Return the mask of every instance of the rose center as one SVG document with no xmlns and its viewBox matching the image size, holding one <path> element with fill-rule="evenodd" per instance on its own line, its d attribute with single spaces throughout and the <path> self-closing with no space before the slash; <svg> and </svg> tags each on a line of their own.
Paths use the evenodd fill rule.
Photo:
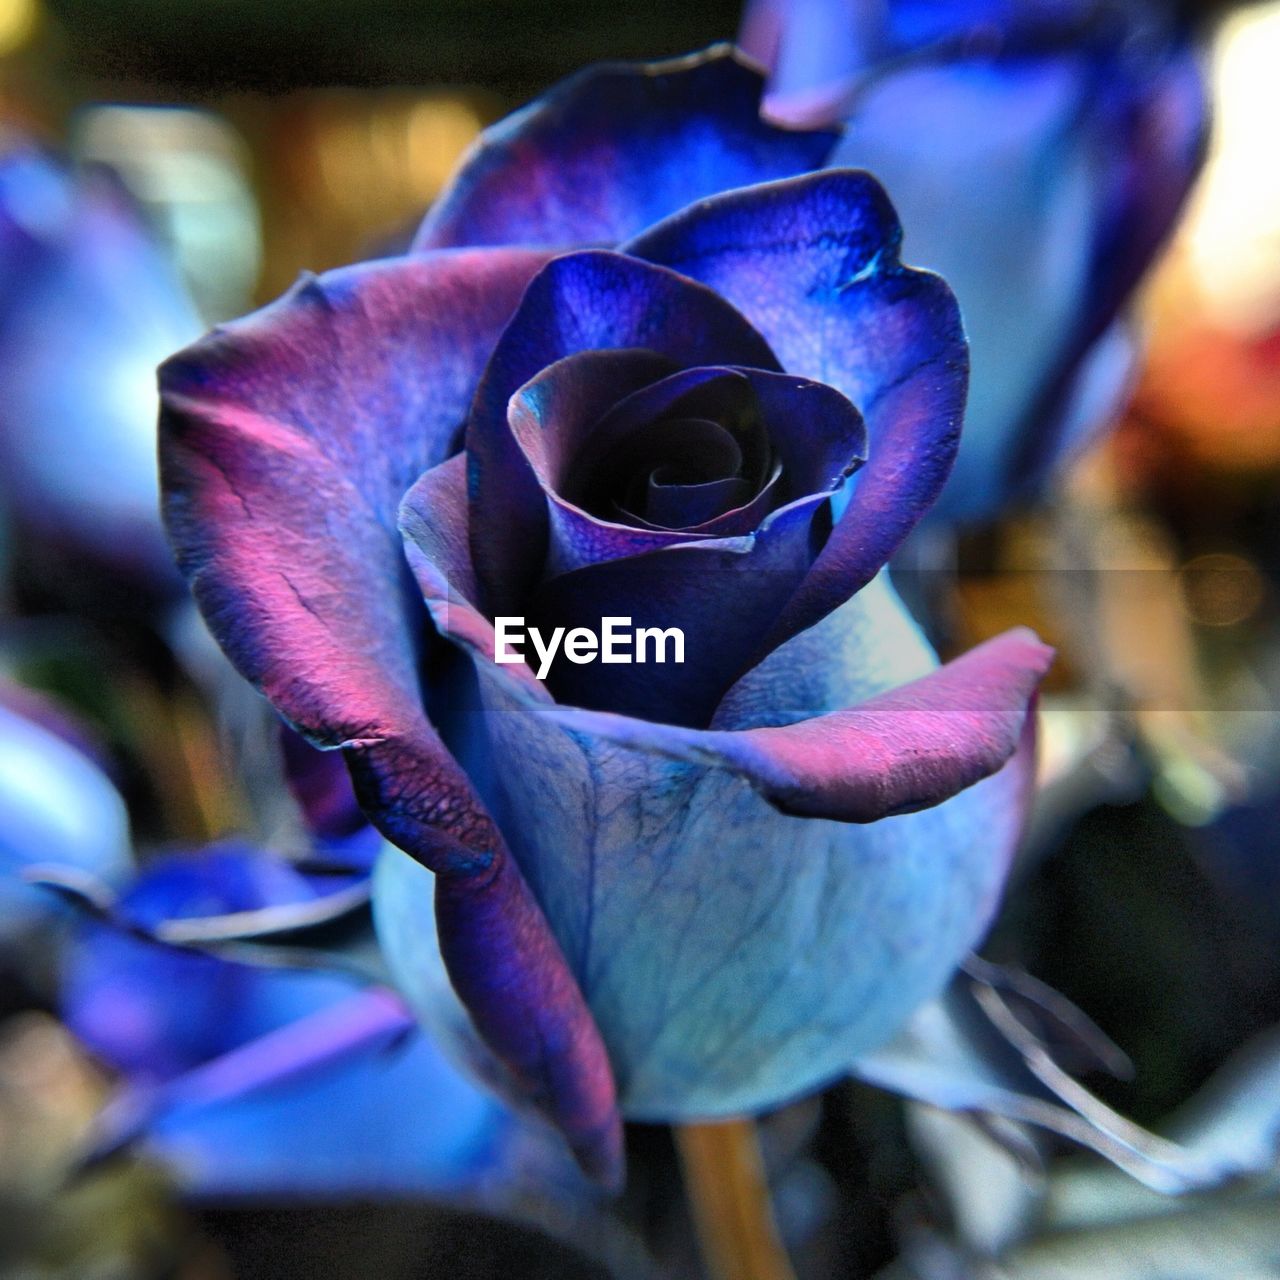
<svg viewBox="0 0 1280 1280">
<path fill-rule="evenodd" d="M 578 500 L 589 513 L 612 522 L 666 530 L 695 530 L 745 508 L 777 481 L 780 470 L 764 424 L 754 404 L 735 397 L 722 406 L 674 406 L 666 415 L 628 431 L 593 462 Z"/>
</svg>

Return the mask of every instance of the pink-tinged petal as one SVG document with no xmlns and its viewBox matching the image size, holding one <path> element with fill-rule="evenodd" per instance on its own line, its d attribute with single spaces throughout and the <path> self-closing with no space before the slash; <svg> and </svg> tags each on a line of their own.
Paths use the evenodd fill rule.
<svg viewBox="0 0 1280 1280">
<path fill-rule="evenodd" d="M 830 171 L 720 195 L 683 211 L 624 246 L 626 252 L 667 266 L 705 284 L 734 304 L 767 339 L 788 373 L 824 382 L 844 394 L 863 415 L 868 432 L 868 458 L 852 487 L 849 503 L 805 580 L 778 619 L 769 642 L 772 647 L 814 624 L 871 579 L 933 503 L 950 471 L 958 446 L 967 382 L 967 351 L 955 298 L 939 277 L 902 266 L 898 256 L 902 230 L 883 190 L 871 175 L 851 170 Z"/>
<path fill-rule="evenodd" d="M 848 708 L 792 724 L 735 731 L 701 731 L 576 708 L 548 707 L 544 713 L 574 731 L 593 734 L 634 750 L 649 750 L 677 760 L 724 769 L 743 777 L 782 813 L 862 824 L 934 806 L 1000 769 L 1013 755 L 1026 728 L 1038 685 L 1054 654 L 1027 629 L 1015 629 L 984 644 L 926 676 Z"/>
<path fill-rule="evenodd" d="M 764 122 L 760 113 L 763 77 L 727 44 L 690 57 L 652 64 L 603 64 L 560 83 L 538 101 L 486 131 L 466 159 L 457 176 L 426 217 L 415 248 L 479 245 L 611 246 L 694 201 L 720 191 L 813 170 L 822 164 L 835 142 L 835 133 L 790 131 Z"/>
<path fill-rule="evenodd" d="M 494 623 L 475 606 L 477 585 L 466 533 L 468 504 L 466 457 L 459 455 L 423 474 L 402 501 L 400 519 L 406 557 L 437 630 L 483 661 L 493 661 L 497 650 Z M 503 667 L 535 698 L 546 698 L 546 691 L 523 661 Z"/>
<path fill-rule="evenodd" d="M 763 107 L 766 118 L 794 125 L 829 124 L 840 116 L 837 109 L 860 73 L 864 72 L 883 49 L 887 7 L 878 3 L 851 3 L 847 0 L 748 0 L 737 40 L 742 50 L 770 71 Z"/>
<path fill-rule="evenodd" d="M 331 745 L 406 731 L 420 718 L 416 664 L 423 619 L 416 593 L 408 590 L 395 517 L 403 492 L 423 470 L 447 456 L 489 351 L 542 258 L 535 254 L 496 251 L 448 254 L 363 266 L 308 280 L 270 308 L 218 330 L 173 358 L 162 369 L 161 463 L 169 534 L 210 628 L 241 671 L 314 741 Z"/>
<path fill-rule="evenodd" d="M 447 454 L 487 354 L 543 256 L 506 251 L 442 254 L 353 268 L 307 282 L 265 311 L 214 332 L 162 368 L 162 472 L 169 532 L 208 624 L 239 670 L 317 745 L 344 747 L 362 806 L 383 833 L 436 873 L 446 909 L 441 939 L 455 984 L 483 1036 L 571 1139 L 582 1158 L 611 1182 L 620 1174 L 610 1068 L 589 1012 L 501 836 L 469 781 L 425 718 L 416 667 L 426 625 L 420 596 L 409 580 L 395 518 L 401 495 L 418 473 Z"/>
</svg>

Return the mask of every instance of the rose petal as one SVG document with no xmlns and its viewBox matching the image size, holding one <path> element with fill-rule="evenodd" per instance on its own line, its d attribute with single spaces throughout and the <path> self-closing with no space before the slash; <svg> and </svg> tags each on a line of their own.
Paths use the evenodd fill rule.
<svg viewBox="0 0 1280 1280">
<path fill-rule="evenodd" d="M 735 731 L 699 731 L 569 707 L 548 708 L 546 714 L 569 727 L 638 750 L 657 751 L 674 759 L 728 770 L 744 778 L 783 813 L 864 823 L 933 806 L 999 769 L 1015 751 L 1039 682 L 1054 654 L 1025 629 L 1016 629 L 988 642 L 926 676 L 844 710 L 792 724 Z"/>
<path fill-rule="evenodd" d="M 64 1018 L 79 1038 L 108 1063 L 143 1080 L 163 1080 L 321 1007 L 350 986 L 336 974 L 290 973 L 267 983 L 249 966 L 229 964 L 210 955 L 157 943 L 124 930 L 159 931 L 176 920 L 242 917 L 269 909 L 316 904 L 326 889 L 285 862 L 249 848 L 231 845 L 163 858 L 146 868 L 115 902 L 111 923 L 86 922 L 64 964 L 61 996 Z"/>
<path fill-rule="evenodd" d="M 624 1107 L 635 1118 L 666 1120 L 748 1112 L 776 1105 L 844 1073 L 853 1058 L 888 1039 L 917 1005 L 942 989 L 959 959 L 981 934 L 994 909 L 1025 809 L 1030 762 L 1025 752 L 997 775 L 934 808 L 866 826 L 781 815 L 739 776 L 600 737 L 588 722 L 561 721 L 558 708 L 531 699 L 487 660 L 476 664 L 496 754 L 521 766 L 500 771 L 503 801 L 515 850 L 591 1003 L 614 1062 Z M 859 673 L 850 686 L 872 696 L 903 674 L 902 656 L 879 643 L 857 663 L 833 659 L 834 667 Z M 863 592 L 839 619 L 859 644 L 885 633 L 882 614 L 856 621 L 869 607 Z M 918 647 L 908 673 L 920 676 L 935 659 Z M 903 612 L 885 592 L 873 607 Z"/>
<path fill-rule="evenodd" d="M 490 244 L 565 246 L 612 245 L 701 197 L 725 190 L 812 170 L 822 164 L 837 135 L 824 132 L 793 132 L 770 125 L 759 117 L 763 78 L 728 45 L 719 45 L 692 57 L 650 64 L 607 64 L 589 69 L 559 84 L 537 102 L 485 132 L 451 185 L 428 214 L 416 241 L 416 248 Z"/>
<path fill-rule="evenodd" d="M 763 107 L 766 118 L 801 126 L 815 123 L 828 124 L 836 118 L 835 110 L 857 74 L 865 70 L 883 48 L 889 8 L 881 5 L 851 5 L 845 0 L 747 0 L 738 41 L 745 53 L 770 70 Z"/>
<path fill-rule="evenodd" d="M 103 1159 L 134 1143 L 164 1162 L 188 1195 L 338 1196 L 457 1192 L 502 1159 L 511 1121 L 488 1096 L 450 1064 L 439 1048 L 417 1031 L 412 1016 L 389 991 L 375 989 L 350 995 L 349 987 L 324 1006 L 153 1089 L 135 1080 L 108 1102 L 96 1122 L 86 1163 Z M 258 986 L 280 985 L 286 975 L 256 970 L 251 977 Z M 406 1115 L 405 1097 L 418 1097 L 420 1103 Z"/>
<path fill-rule="evenodd" d="M 1007 499 L 1005 479 L 1017 449 L 1015 428 L 1075 322 L 1087 288 L 1090 234 L 1100 202 L 1095 139 L 1077 128 L 1088 63 L 1078 56 L 992 64 L 988 59 L 952 60 L 903 69 L 859 94 L 836 162 L 873 171 L 891 194 L 906 232 L 905 255 L 913 264 L 940 273 L 960 301 L 971 358 L 970 385 L 958 460 L 932 516 L 978 515 Z"/>
<path fill-rule="evenodd" d="M 1010 461 L 1014 483 L 1036 485 L 1082 433 L 1064 406 L 1070 402 L 1079 367 L 1107 336 L 1174 226 L 1203 160 L 1208 134 L 1208 104 L 1198 55 L 1181 36 L 1157 76 L 1142 74 L 1116 80 L 1100 104 L 1101 118 L 1093 125 L 1104 137 L 1124 145 L 1111 158 L 1106 204 L 1102 212 L 1078 325 L 1020 425 L 1020 448 Z M 1102 407 L 1118 408 L 1119 394 Z M 1094 421 L 1106 421 L 1107 413 L 1098 412 Z M 1138 63 L 1144 72 L 1152 62 Z"/>
<path fill-rule="evenodd" d="M 546 505 L 535 476 L 513 436 L 506 416 L 512 395 L 550 365 L 567 356 L 586 351 L 645 349 L 688 366 L 733 364 L 775 370 L 778 363 L 764 340 L 730 305 L 707 288 L 665 269 L 611 252 L 587 251 L 556 257 L 535 277 L 497 346 L 478 388 L 467 428 L 472 554 L 480 586 L 479 604 L 491 614 L 520 613 L 524 595 L 539 577 L 547 549 Z"/>
<path fill-rule="evenodd" d="M 903 267 L 897 258 L 901 229 L 884 192 L 870 175 L 849 171 L 831 171 L 717 196 L 670 218 L 624 246 L 627 252 L 671 267 L 712 287 L 741 309 L 768 340 L 788 372 L 831 385 L 861 411 L 869 435 L 868 460 L 852 487 L 850 502 L 805 581 L 777 621 L 768 642 L 771 647 L 812 625 L 872 578 L 935 499 L 951 467 L 958 443 L 967 374 L 965 343 L 954 298 L 940 278 Z"/>
<path fill-rule="evenodd" d="M 552 364 L 513 396 L 507 413 L 511 432 L 543 493 L 549 517 L 549 544 L 544 572 L 552 576 L 600 562 L 634 556 L 681 543 L 754 533 L 764 524 L 770 509 L 784 505 L 789 498 L 831 494 L 856 466 L 865 446 L 861 421 L 852 406 L 829 387 L 771 372 L 700 366 L 657 378 L 614 403 L 609 394 L 641 382 L 665 363 L 651 353 L 587 351 Z M 698 435 L 688 421 L 654 428 L 654 421 L 678 412 L 709 417 L 724 409 L 732 415 L 744 409 L 765 415 L 759 428 L 764 448 L 780 460 L 783 470 L 766 480 L 756 498 L 689 529 L 667 529 L 651 523 L 623 524 L 621 511 L 611 519 L 585 510 L 593 480 L 630 441 L 653 448 L 655 429 L 671 436 L 670 461 L 687 464 Z M 733 447 L 728 433 L 719 433 L 715 440 Z"/>
<path fill-rule="evenodd" d="M 361 805 L 388 837 L 438 873 L 442 945 L 452 975 L 479 1028 L 537 1101 L 564 1127 L 580 1156 L 608 1181 L 619 1178 L 620 1143 L 608 1064 L 581 995 L 486 810 L 424 716 L 416 666 L 422 624 L 420 596 L 408 583 L 395 517 L 400 496 L 415 476 L 445 454 L 484 359 L 542 256 L 500 251 L 434 255 L 355 268 L 308 281 L 272 308 L 220 330 L 162 368 L 162 465 L 170 533 L 210 628 L 241 671 L 317 744 L 346 747 Z"/>
<path fill-rule="evenodd" d="M 489 661 L 495 660 L 496 642 L 493 622 L 474 605 L 477 588 L 467 535 L 468 494 L 465 456 L 459 455 L 425 473 L 405 496 L 401 507 L 400 520 L 406 556 L 437 630 L 470 652 Z M 512 677 L 520 680 L 531 697 L 548 696 L 527 666 L 522 663 L 506 667 Z"/>
<path fill-rule="evenodd" d="M 633 628 L 679 629 L 683 636 L 683 662 L 674 661 L 674 637 L 665 645 L 663 665 L 656 664 L 656 650 L 649 648 L 646 662 L 610 666 L 598 660 L 577 666 L 562 656 L 553 664 L 547 683 L 558 701 L 577 706 L 605 709 L 669 724 L 706 725 L 731 681 L 758 646 L 770 622 L 804 575 L 811 556 L 811 527 L 817 509 L 828 497 L 819 493 L 774 515 L 759 535 L 680 543 L 661 550 L 590 564 L 544 581 L 529 603 L 527 621 L 546 635 L 555 627 L 584 628 L 600 636 L 605 617 L 629 618 Z"/>
<path fill-rule="evenodd" d="M 286 716 L 321 744 L 334 745 L 410 727 L 417 718 L 416 646 L 422 617 L 415 593 L 408 593 L 395 518 L 400 498 L 419 473 L 446 456 L 488 353 L 542 257 L 524 252 L 471 252 L 367 265 L 306 281 L 272 307 L 214 332 L 163 367 L 162 463 L 169 533 L 211 629 L 244 675 L 260 687 Z"/>
</svg>

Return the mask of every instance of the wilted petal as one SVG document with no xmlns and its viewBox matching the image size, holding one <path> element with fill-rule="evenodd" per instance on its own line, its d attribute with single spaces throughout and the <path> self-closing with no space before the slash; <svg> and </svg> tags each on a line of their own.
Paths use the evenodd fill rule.
<svg viewBox="0 0 1280 1280">
<path fill-rule="evenodd" d="M 1256 1149 L 1228 1150 L 1211 1140 L 1181 1145 L 1143 1129 L 1104 1105 L 1059 1067 L 1044 1044 L 1022 1024 L 994 986 L 981 978 L 961 973 L 942 997 L 920 1008 L 895 1040 L 859 1058 L 853 1072 L 864 1080 L 946 1110 L 985 1113 L 1046 1128 L 1094 1150 L 1158 1192 L 1175 1194 L 1214 1185 L 1238 1174 L 1257 1171 Z"/>
<path fill-rule="evenodd" d="M 721 45 L 685 59 L 653 64 L 607 64 L 587 70 L 557 86 L 539 100 L 485 132 L 449 188 L 427 215 L 416 242 L 417 249 L 468 245 L 611 246 L 697 199 L 725 190 L 812 170 L 821 164 L 836 139 L 831 132 L 789 132 L 760 119 L 763 78 L 729 46 Z"/>
<path fill-rule="evenodd" d="M 788 372 L 829 384 L 848 398 L 865 418 L 869 457 L 853 486 L 847 507 L 805 581 L 776 624 L 770 643 L 774 645 L 815 623 L 872 578 L 935 499 L 949 473 L 958 444 L 967 373 L 965 343 L 954 298 L 940 278 L 903 267 L 897 256 L 902 230 L 884 192 L 870 175 L 848 171 L 832 171 L 717 196 L 674 216 L 623 247 L 627 252 L 668 266 L 710 286 L 739 308 L 766 338 Z"/>
</svg>

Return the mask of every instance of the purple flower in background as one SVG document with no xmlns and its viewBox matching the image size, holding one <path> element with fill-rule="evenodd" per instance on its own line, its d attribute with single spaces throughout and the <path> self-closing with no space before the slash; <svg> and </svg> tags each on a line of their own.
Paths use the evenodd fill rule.
<svg viewBox="0 0 1280 1280">
<path fill-rule="evenodd" d="M 878 573 L 942 488 L 956 449 L 967 370 L 955 301 L 940 279 L 899 264 L 899 224 L 880 186 L 861 172 L 814 172 L 831 140 L 760 123 L 761 79 L 722 49 L 674 65 L 606 68 L 577 77 L 487 134 L 425 224 L 417 254 L 309 278 L 269 309 L 216 331 L 163 367 L 162 465 L 169 530 L 208 624 L 237 666 L 317 745 L 344 749 L 364 811 L 407 854 L 383 862 L 377 889 L 384 941 L 407 989 L 428 1004 L 435 945 L 418 946 L 431 869 L 442 958 L 475 1026 L 524 1094 L 554 1117 L 587 1167 L 610 1183 L 621 1174 L 617 1101 L 630 1116 L 668 1120 L 763 1109 L 839 1076 L 941 989 L 991 917 L 1021 823 L 1030 752 L 1016 752 L 1048 650 L 1015 631 L 942 668 Z M 550 661 L 544 682 L 524 663 L 496 663 L 494 618 L 512 615 L 540 629 L 601 628 L 607 616 L 685 633 L 686 661 L 655 665 Z"/>
<path fill-rule="evenodd" d="M 111 905 L 109 920 L 84 922 L 64 957 L 61 1002 L 64 1020 L 85 1046 L 120 1075 L 120 1087 L 99 1122 L 98 1147 L 106 1152 L 128 1141 L 164 1161 L 188 1193 L 204 1196 L 260 1194 L 325 1196 L 476 1191 L 512 1173 L 526 1139 L 508 1113 L 451 1065 L 389 990 L 363 986 L 339 968 L 264 968 L 263 958 L 201 951 L 244 936 L 294 935 L 320 915 L 340 911 L 348 881 L 305 874 L 277 857 L 229 844 L 151 862 Z"/>
<path fill-rule="evenodd" d="M 158 484 L 155 460 L 155 365 L 203 328 L 175 273 L 121 189 L 103 173 L 76 175 L 45 154 L 20 144 L 0 157 L 0 484 L 0 501 L 36 539 L 166 589 L 174 577 L 158 516 Z"/>
<path fill-rule="evenodd" d="M 1171 4 L 1117 0 L 751 0 L 742 29 L 742 46 L 771 69 L 766 115 L 795 123 L 843 124 L 846 130 L 829 163 L 871 170 L 884 184 L 908 231 L 907 261 L 940 272 L 957 294 L 970 346 L 972 372 L 964 435 L 955 470 L 933 514 L 948 521 L 989 518 L 1015 497 L 1032 492 L 1062 460 L 1113 420 L 1128 388 L 1135 348 L 1125 306 L 1171 229 L 1200 163 L 1204 137 L 1204 90 L 1192 39 Z"/>
</svg>

